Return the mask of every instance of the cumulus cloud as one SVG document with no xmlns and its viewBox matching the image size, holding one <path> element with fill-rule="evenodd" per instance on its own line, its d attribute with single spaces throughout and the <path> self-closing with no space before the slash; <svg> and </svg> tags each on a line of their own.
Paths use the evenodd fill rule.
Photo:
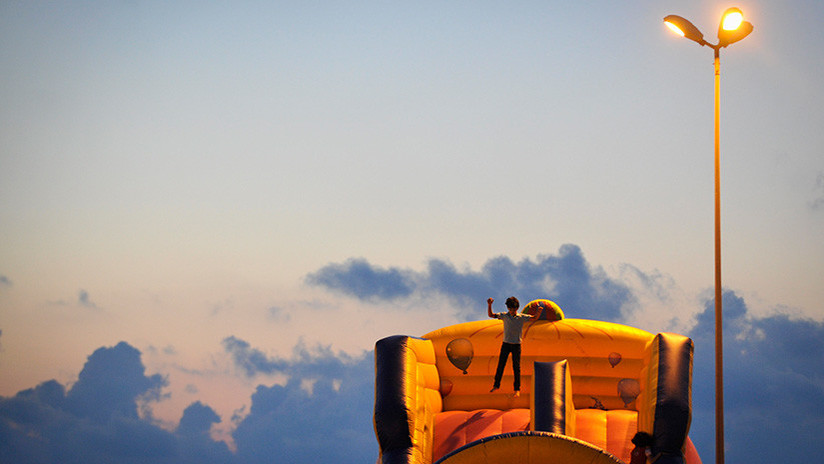
<svg viewBox="0 0 824 464">
<path fill-rule="evenodd" d="M 331 462 L 349 462 L 354 463 L 373 462 L 377 456 L 377 445 L 372 427 L 372 411 L 374 396 L 374 366 L 371 352 L 360 358 L 353 358 L 341 353 L 335 354 L 327 347 L 307 348 L 300 343 L 295 349 L 291 360 L 269 359 L 263 366 L 278 366 L 290 376 L 285 385 L 259 385 L 253 395 L 249 413 L 239 424 L 233 435 L 237 448 L 238 461 L 245 463 L 268 463 L 273 461 L 273 456 L 280 456 L 281 462 L 300 463 Z"/>
<path fill-rule="evenodd" d="M 216 414 L 212 408 L 203 404 L 199 401 L 197 401 L 186 408 L 177 428 L 177 432 L 182 435 L 190 436 L 207 435 L 212 425 L 221 422 L 221 418 Z"/>
<path fill-rule="evenodd" d="M 138 417 L 138 405 L 141 399 L 157 396 L 165 381 L 161 376 L 145 376 L 138 350 L 125 343 L 121 343 L 114 347 L 97 349 L 88 359 L 76 383 L 67 392 L 64 386 L 53 380 L 45 382 L 32 389 L 22 391 L 10 398 L 0 398 L 0 440 L 5 444 L 0 449 L 0 462 L 86 463 L 109 462 L 163 462 L 176 456 L 176 443 L 173 435 Z"/>
<path fill-rule="evenodd" d="M 176 430 L 176 437 L 178 452 L 174 462 L 197 464 L 201 463 L 218 464 L 230 464 L 236 462 L 235 457 L 228 449 L 225 443 L 214 441 L 210 436 L 211 426 L 222 421 L 212 408 L 197 401 L 186 408 Z"/>
<path fill-rule="evenodd" d="M 148 417 L 138 416 L 139 405 L 146 400 L 159 398 L 167 380 L 158 374 L 147 376 L 138 350 L 123 341 L 116 346 L 99 348 L 89 357 L 75 384 L 68 389 L 53 379 L 23 391 L 10 398 L 0 397 L 0 462 L 19 463 L 146 463 L 230 463 L 234 457 L 225 443 L 213 441 L 206 433 L 211 424 L 220 420 L 208 406 L 197 403 L 187 408 L 176 433 L 163 430 Z"/>
<path fill-rule="evenodd" d="M 414 284 L 403 271 L 395 268 L 385 269 L 372 265 L 363 259 L 351 259 L 342 264 L 330 264 L 306 277 L 306 281 L 311 284 L 326 287 L 334 290 L 338 290 L 364 300 L 375 299 L 383 300 L 409 296 L 414 289 Z"/>
<path fill-rule="evenodd" d="M 458 269 L 450 262 L 440 259 L 429 260 L 424 271 L 394 268 L 384 269 L 373 266 L 364 260 L 351 260 L 343 264 L 330 264 L 307 277 L 307 282 L 365 300 L 402 298 L 417 293 L 424 296 L 443 295 L 450 298 L 460 306 L 470 308 L 460 315 L 467 319 L 476 317 L 477 302 L 491 296 L 501 299 L 514 294 L 524 303 L 537 298 L 550 298 L 575 317 L 614 320 L 621 320 L 634 301 L 632 291 L 620 281 L 610 278 L 603 269 L 589 265 L 578 245 L 567 244 L 561 247 L 557 255 L 541 255 L 534 260 L 526 258 L 517 263 L 505 256 L 489 259 L 480 270 Z"/>
<path fill-rule="evenodd" d="M 795 319 L 780 313 L 764 317 L 750 316 L 745 300 L 731 291 L 724 291 L 723 298 L 725 440 L 730 460 L 736 462 L 786 462 L 801 461 L 824 452 L 824 446 L 819 437 L 824 425 L 824 323 L 806 319 Z M 693 439 L 704 452 L 704 462 L 712 461 L 714 446 L 714 350 L 714 299 L 708 299 L 704 311 L 697 315 L 697 324 L 690 335 L 695 341 L 693 404 L 695 408 L 692 433 Z"/>
<path fill-rule="evenodd" d="M 270 374 L 283 371 L 287 365 L 281 361 L 268 358 L 266 354 L 259 350 L 251 347 L 249 343 L 233 336 L 225 338 L 222 342 L 225 350 L 231 357 L 235 365 L 243 371 L 248 377 L 252 377 L 259 373 Z"/>
<path fill-rule="evenodd" d="M 147 377 L 141 359 L 141 352 L 124 342 L 120 342 L 114 347 L 97 349 L 88 359 L 76 382 L 66 396 L 66 409 L 81 417 L 87 417 L 102 423 L 115 415 L 131 419 L 138 419 L 137 400 L 146 401 L 159 399 L 161 390 L 168 382 L 159 374 Z"/>
<path fill-rule="evenodd" d="M 289 378 L 284 384 L 257 385 L 247 416 L 232 418 L 238 424 L 232 435 L 237 448 L 233 454 L 225 443 L 213 440 L 208 433 L 213 425 L 223 421 L 212 408 L 198 401 L 187 407 L 175 431 L 164 430 L 149 416 L 138 414 L 140 402 L 160 398 L 167 381 L 159 374 L 147 375 L 138 350 L 125 342 L 95 350 L 88 359 L 75 384 L 68 390 L 54 379 L 0 401 L 0 462 L 30 463 L 236 463 L 253 464 L 258 463 L 373 462 L 378 453 L 371 422 L 373 395 L 373 361 L 371 352 L 359 357 L 333 353 L 329 347 L 297 345 L 289 359 L 267 357 L 263 351 L 236 337 L 226 337 L 222 346 L 246 375 L 281 372 Z"/>
</svg>

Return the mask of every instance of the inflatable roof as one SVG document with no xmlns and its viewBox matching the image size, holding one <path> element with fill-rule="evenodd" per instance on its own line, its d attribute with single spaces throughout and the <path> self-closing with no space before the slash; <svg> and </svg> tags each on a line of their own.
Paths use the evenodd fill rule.
<svg viewBox="0 0 824 464">
<path fill-rule="evenodd" d="M 630 439 L 641 430 L 653 436 L 652 453 L 659 456 L 658 463 L 702 463 L 687 434 L 691 419 L 691 386 L 693 343 L 688 337 L 670 333 L 652 334 L 637 328 L 601 321 L 563 318 L 559 308 L 557 317 L 527 323 L 523 330 L 520 397 L 512 394 L 512 375 L 504 376 L 501 389 L 490 393 L 502 339 L 502 322 L 494 319 L 463 323 L 438 329 L 421 337 L 397 335 L 376 342 L 376 388 L 374 424 L 380 450 L 379 462 L 386 464 L 476 463 L 519 462 L 612 463 L 629 462 L 633 445 Z M 505 374 L 513 372 L 508 364 Z"/>
</svg>

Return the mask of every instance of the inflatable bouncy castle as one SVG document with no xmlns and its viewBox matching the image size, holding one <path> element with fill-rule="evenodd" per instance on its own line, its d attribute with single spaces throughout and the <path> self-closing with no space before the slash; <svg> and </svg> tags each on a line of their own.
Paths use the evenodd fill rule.
<svg viewBox="0 0 824 464">
<path fill-rule="evenodd" d="M 651 454 L 658 457 L 656 464 L 680 463 L 697 464 L 702 463 L 688 436 L 691 418 L 692 339 L 672 333 L 653 334 L 637 328 L 609 322 L 564 318 L 562 311 L 550 300 L 536 300 L 527 305 L 523 312 L 542 311 L 540 319 L 524 324 L 522 346 L 520 396 L 513 395 L 511 361 L 507 366 L 500 390 L 490 393 L 502 339 L 502 321 L 495 319 L 463 323 L 441 328 L 420 337 L 397 335 L 378 340 L 375 347 L 376 377 L 374 425 L 380 450 L 380 464 L 545 463 L 629 463 L 635 432 L 648 432 L 652 437 Z"/>
</svg>

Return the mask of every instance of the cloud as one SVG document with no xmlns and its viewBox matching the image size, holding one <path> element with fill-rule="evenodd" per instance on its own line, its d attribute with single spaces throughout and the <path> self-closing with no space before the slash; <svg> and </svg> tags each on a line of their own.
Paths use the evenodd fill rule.
<svg viewBox="0 0 824 464">
<path fill-rule="evenodd" d="M 267 371 L 275 366 L 291 375 L 285 385 L 258 385 L 247 417 L 240 419 L 233 435 L 238 448 L 236 453 L 230 452 L 226 444 L 212 439 L 209 434 L 212 425 L 222 421 L 212 408 L 198 401 L 188 406 L 174 432 L 163 430 L 148 417 L 139 417 L 137 413 L 141 399 L 158 397 L 166 381 L 158 375 L 146 376 L 138 351 L 124 341 L 115 346 L 100 348 L 89 357 L 77 381 L 69 390 L 53 379 L 9 398 L 0 398 L 0 462 L 29 463 L 197 463 L 246 464 L 280 462 L 297 463 L 330 462 L 372 462 L 378 454 L 371 423 L 373 392 L 373 364 L 371 352 L 357 359 L 345 355 L 334 355 L 329 348 L 296 346 L 292 360 L 264 358 L 245 364 L 246 368 Z M 263 354 L 242 340 L 230 336 L 223 347 L 232 354 L 243 353 L 249 356 L 233 358 L 244 363 Z M 312 388 L 304 388 L 308 380 Z"/>
<path fill-rule="evenodd" d="M 78 292 L 78 303 L 82 306 L 90 308 L 97 308 L 96 304 L 91 300 L 87 291 L 82 289 Z"/>
<path fill-rule="evenodd" d="M 824 446 L 819 437 L 824 425 L 824 323 L 806 319 L 795 319 L 780 313 L 764 317 L 751 316 L 744 300 L 731 291 L 724 291 L 722 303 L 724 318 L 724 378 L 725 440 L 729 459 L 734 462 L 788 462 L 799 461 L 824 453 Z M 703 452 L 703 460 L 710 463 L 714 446 L 714 359 L 714 299 L 708 299 L 704 311 L 697 315 L 697 324 L 690 335 L 695 340 L 694 386 L 693 395 L 694 415 L 692 437 Z"/>
<path fill-rule="evenodd" d="M 102 422 L 115 415 L 133 419 L 138 419 L 137 400 L 155 400 L 159 398 L 161 389 L 166 385 L 166 380 L 158 374 L 149 377 L 145 376 L 145 369 L 141 361 L 139 351 L 122 341 L 112 348 L 98 348 L 88 359 L 76 382 L 66 396 L 66 409 L 81 417 L 85 417 Z"/>
<path fill-rule="evenodd" d="M 281 366 L 290 376 L 285 385 L 258 386 L 253 396 L 249 413 L 239 424 L 233 435 L 237 448 L 238 463 L 270 463 L 273 456 L 281 457 L 282 462 L 299 463 L 332 462 L 362 463 L 375 461 L 378 453 L 377 444 L 372 427 L 372 412 L 374 397 L 374 360 L 371 352 L 359 358 L 352 358 L 344 354 L 335 354 L 327 347 L 308 348 L 300 344 L 294 349 L 292 360 L 268 359 L 264 365 Z"/>
<path fill-rule="evenodd" d="M 398 269 L 384 269 L 370 265 L 365 259 L 351 259 L 342 264 L 330 264 L 314 273 L 309 274 L 306 278 L 307 282 L 312 285 L 322 286 L 334 290 L 338 290 L 364 300 L 374 299 L 387 300 L 408 296 L 414 291 L 414 283 Z"/>
<path fill-rule="evenodd" d="M 270 374 L 283 371 L 286 368 L 286 364 L 278 360 L 271 360 L 262 351 L 252 348 L 249 343 L 233 336 L 224 339 L 222 343 L 226 351 L 231 357 L 236 366 L 240 368 L 248 377 L 252 377 L 259 373 L 266 374 Z"/>
<path fill-rule="evenodd" d="M 220 420 L 208 406 L 196 403 L 187 408 L 176 433 L 163 430 L 148 417 L 139 418 L 138 411 L 141 402 L 159 398 L 166 381 L 158 374 L 146 376 L 139 351 L 123 341 L 115 346 L 99 348 L 88 359 L 75 384 L 68 390 L 53 379 L 9 398 L 0 397 L 0 462 L 29 463 L 105 463 L 112 462 L 135 463 L 229 463 L 233 457 L 225 443 L 212 441 L 206 433 L 211 424 Z"/>
<path fill-rule="evenodd" d="M 236 462 L 235 454 L 231 453 L 225 443 L 214 441 L 209 434 L 212 424 L 220 423 L 221 419 L 212 408 L 197 401 L 186 408 L 178 426 L 176 432 L 177 447 L 178 451 L 174 463 L 185 463 L 198 464 L 202 463 L 217 464 L 230 464 Z"/>
<path fill-rule="evenodd" d="M 424 272 L 396 268 L 384 269 L 372 266 L 365 260 L 350 260 L 343 264 L 330 264 L 307 276 L 307 282 L 352 296 L 362 300 L 389 300 L 410 296 L 415 293 L 425 296 L 445 295 L 460 306 L 469 308 L 460 315 L 468 320 L 477 317 L 477 305 L 488 297 L 503 298 L 514 294 L 524 303 L 534 299 L 547 298 L 554 300 L 572 317 L 621 320 L 635 301 L 632 291 L 622 282 L 611 278 L 599 267 L 591 267 L 578 245 L 562 245 L 557 255 L 541 255 L 536 260 L 524 259 L 517 263 L 505 256 L 489 259 L 479 271 L 457 268 L 446 260 L 430 259 Z"/>
<path fill-rule="evenodd" d="M 115 347 L 98 349 L 88 359 L 77 381 L 68 391 L 60 384 L 53 380 L 45 382 L 32 389 L 22 391 L 11 398 L 0 398 L 0 441 L 7 445 L 0 447 L 0 462 L 86 463 L 107 462 L 158 462 L 176 455 L 176 443 L 173 435 L 138 417 L 138 404 L 142 398 L 156 398 L 165 382 L 159 375 L 145 376 L 139 352 L 129 345 L 122 342 Z"/>
<path fill-rule="evenodd" d="M 92 301 L 88 292 L 83 289 L 78 290 L 77 299 L 71 300 L 62 299 L 55 301 L 50 301 L 49 303 L 54 305 L 61 306 L 79 306 L 91 309 L 98 309 L 97 305 Z"/>
<path fill-rule="evenodd" d="M 221 422 L 221 418 L 216 414 L 212 408 L 203 404 L 199 401 L 197 401 L 186 408 L 177 428 L 177 433 L 181 435 L 190 436 L 207 436 L 212 425 Z"/>
</svg>

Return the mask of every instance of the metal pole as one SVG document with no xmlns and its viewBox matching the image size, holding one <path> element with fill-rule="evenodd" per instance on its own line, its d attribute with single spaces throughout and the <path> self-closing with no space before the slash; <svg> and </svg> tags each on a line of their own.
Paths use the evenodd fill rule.
<svg viewBox="0 0 824 464">
<path fill-rule="evenodd" d="M 720 58 L 719 47 L 714 47 L 715 98 L 715 359 L 716 391 L 715 395 L 716 419 L 716 464 L 724 464 L 724 411 L 723 388 L 723 345 L 721 264 L 721 228 L 720 205 Z"/>
</svg>

